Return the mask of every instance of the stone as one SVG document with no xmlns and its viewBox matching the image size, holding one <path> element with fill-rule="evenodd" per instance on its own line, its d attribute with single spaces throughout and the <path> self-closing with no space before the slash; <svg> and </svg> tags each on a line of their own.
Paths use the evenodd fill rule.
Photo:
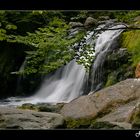
<svg viewBox="0 0 140 140">
<path fill-rule="evenodd" d="M 88 17 L 85 22 L 84 24 L 85 28 L 88 28 L 93 27 L 98 24 L 98 21 L 95 19 L 91 17 Z"/>
<path fill-rule="evenodd" d="M 137 129 L 139 129 L 140 127 L 140 102 L 138 102 L 133 110 L 133 111 L 130 117 L 129 122 L 132 123 L 132 128 Z"/>
<path fill-rule="evenodd" d="M 123 123 L 117 122 L 112 122 L 102 121 L 98 121 L 94 123 L 90 126 L 90 128 L 95 129 L 103 129 L 107 130 L 111 129 L 112 131 L 112 129 L 117 130 L 122 130 L 127 129 L 127 130 L 132 128 L 132 125 L 128 123 L 125 123 L 121 122 Z"/>
<path fill-rule="evenodd" d="M 90 93 L 90 95 L 88 95 L 82 96 L 68 103 L 63 106 L 60 112 L 65 118 L 69 118 L 77 120 L 79 119 L 90 120 L 96 120 L 95 124 L 99 123 L 103 123 L 112 124 L 116 126 L 118 126 L 118 128 L 127 129 L 131 129 L 132 127 L 132 123 L 133 125 L 135 124 L 132 118 L 133 118 L 136 106 L 140 101 L 140 79 L 135 79 L 131 78 L 120 82 L 112 86 L 103 89 L 99 91 L 94 93 Z M 96 128 L 95 125 L 93 125 L 93 128 Z"/>
<path fill-rule="evenodd" d="M 17 108 L 22 109 L 33 110 L 41 112 L 50 112 L 59 113 L 59 112 L 63 106 L 65 104 L 63 103 L 59 103 L 55 105 L 53 105 L 46 103 L 40 103 L 36 104 L 26 103 L 22 105 L 17 107 Z"/>
<path fill-rule="evenodd" d="M 140 63 L 138 63 L 136 67 L 135 73 L 135 77 L 138 78 L 140 78 Z"/>
<path fill-rule="evenodd" d="M 97 18 L 100 20 L 109 20 L 111 18 L 108 16 L 101 16 Z"/>
<path fill-rule="evenodd" d="M 133 21 L 135 22 L 140 21 L 140 16 L 136 16 L 138 17 L 135 17 Z"/>
<path fill-rule="evenodd" d="M 70 28 L 82 27 L 83 27 L 83 24 L 80 22 L 71 22 L 68 24 L 72 27 Z"/>
<path fill-rule="evenodd" d="M 40 112 L 35 111 L 31 110 L 23 110 L 10 107 L 0 107 L 0 129 L 52 129 L 62 127 L 64 123 L 64 119 L 61 115 L 56 113 Z"/>
</svg>

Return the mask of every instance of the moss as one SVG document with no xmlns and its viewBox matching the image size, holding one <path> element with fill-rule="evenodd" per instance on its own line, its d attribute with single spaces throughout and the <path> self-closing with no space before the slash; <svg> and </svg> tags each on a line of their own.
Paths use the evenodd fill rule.
<svg viewBox="0 0 140 140">
<path fill-rule="evenodd" d="M 23 106 L 19 106 L 16 108 L 21 109 L 25 109 L 38 111 L 38 109 L 35 105 L 28 103 L 26 104 L 21 105 Z"/>
<path fill-rule="evenodd" d="M 19 109 L 24 109 L 33 110 L 41 112 L 52 112 L 59 113 L 64 104 L 51 105 L 46 103 L 47 104 L 43 103 L 45 104 L 41 103 L 43 104 L 36 104 L 26 103 L 21 106 L 16 107 Z"/>
<path fill-rule="evenodd" d="M 127 31 L 123 33 L 122 32 L 121 39 L 121 46 L 127 48 L 128 50 L 132 55 L 131 62 L 132 60 L 132 66 L 135 67 L 140 61 L 140 50 L 139 52 L 140 48 L 140 30 L 134 30 L 130 31 Z"/>
<path fill-rule="evenodd" d="M 116 83 L 117 81 L 116 76 L 112 73 L 108 75 L 107 81 L 105 85 L 105 87 L 111 86 L 112 85 Z"/>
<path fill-rule="evenodd" d="M 114 124 L 112 124 L 108 122 L 96 122 L 95 120 L 94 124 L 93 122 L 90 128 L 95 129 L 125 129 Z"/>
<path fill-rule="evenodd" d="M 76 129 L 81 128 L 90 128 L 90 125 L 96 120 L 89 118 L 84 118 L 76 119 L 70 118 L 66 118 L 65 120 L 65 124 L 66 128 L 73 129 L 74 128 L 78 128 Z"/>
<path fill-rule="evenodd" d="M 65 119 L 65 128 L 72 129 L 84 129 L 82 128 L 91 129 L 123 129 L 123 128 L 118 126 L 114 124 L 112 124 L 108 122 L 97 122 L 97 119 L 91 118 L 84 118 L 76 119 L 69 118 Z"/>
</svg>

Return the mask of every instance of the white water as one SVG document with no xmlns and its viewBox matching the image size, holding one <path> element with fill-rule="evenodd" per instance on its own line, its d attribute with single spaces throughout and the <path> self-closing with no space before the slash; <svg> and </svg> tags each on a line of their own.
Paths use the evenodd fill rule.
<svg viewBox="0 0 140 140">
<path fill-rule="evenodd" d="M 117 29 L 118 28 L 122 28 L 126 26 L 123 25 L 118 25 L 114 26 L 108 29 L 116 29 L 118 30 L 107 30 L 103 32 L 100 34 L 98 34 L 98 36 L 95 47 L 95 55 L 97 55 L 100 51 L 100 53 L 104 50 L 102 49 L 106 50 L 111 46 L 109 45 L 116 37 L 120 35 L 120 33 L 124 30 L 122 29 Z"/>
<path fill-rule="evenodd" d="M 55 103 L 62 102 L 68 102 L 78 97 L 83 94 L 83 90 L 82 89 L 84 85 L 84 81 L 86 74 L 85 68 L 81 65 L 78 65 L 75 60 L 73 60 L 63 68 L 62 71 L 58 70 L 55 74 L 48 79 L 45 79 L 39 91 L 33 97 L 33 98 L 38 99 L 39 102 L 51 102 Z M 61 78 L 57 78 L 60 76 L 61 74 Z"/>
<path fill-rule="evenodd" d="M 32 104 L 41 103 L 51 103 L 53 104 L 63 102 L 69 102 L 74 99 L 82 95 L 83 93 L 83 88 L 86 81 L 86 72 L 85 68 L 81 65 L 78 65 L 76 61 L 77 60 L 72 60 L 72 61 L 62 68 L 58 69 L 52 76 L 48 77 L 50 78 L 46 77 L 43 82 L 42 80 L 42 85 L 39 90 L 34 94 L 36 95 L 26 98 L 17 98 L 11 97 L 13 98 L 8 98 L 9 102 L 6 103 L 6 105 L 21 105 L 25 103 L 34 103 Z"/>
<path fill-rule="evenodd" d="M 98 37 L 95 44 L 95 54 L 96 58 L 92 67 L 92 71 L 91 76 L 92 80 L 91 85 L 91 91 L 96 91 L 100 89 L 103 83 L 103 78 L 104 74 L 103 76 L 104 70 L 104 63 L 109 52 L 113 50 L 114 50 L 115 45 L 114 42 L 116 38 L 120 35 L 123 30 L 124 29 L 120 29 L 118 28 L 122 28 L 126 26 L 119 24 L 121 25 L 116 25 L 108 29 L 118 29 L 116 30 L 108 30 L 104 31 L 99 34 L 98 33 Z"/>
</svg>

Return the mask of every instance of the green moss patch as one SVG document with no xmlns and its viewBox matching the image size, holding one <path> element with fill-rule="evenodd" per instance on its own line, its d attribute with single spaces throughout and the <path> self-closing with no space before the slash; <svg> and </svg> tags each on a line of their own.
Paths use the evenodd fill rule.
<svg viewBox="0 0 140 140">
<path fill-rule="evenodd" d="M 95 120 L 94 120 L 90 118 L 82 118 L 78 119 L 66 118 L 65 121 L 65 127 L 71 129 L 78 128 L 76 129 L 83 128 L 89 128 L 91 125 Z"/>
<path fill-rule="evenodd" d="M 140 30 L 130 30 L 132 31 L 127 31 L 123 33 L 122 34 L 121 39 L 121 43 L 122 47 L 124 47 L 128 49 L 128 50 L 132 55 L 132 57 L 130 61 L 132 61 L 132 66 L 135 67 L 140 61 Z"/>
</svg>

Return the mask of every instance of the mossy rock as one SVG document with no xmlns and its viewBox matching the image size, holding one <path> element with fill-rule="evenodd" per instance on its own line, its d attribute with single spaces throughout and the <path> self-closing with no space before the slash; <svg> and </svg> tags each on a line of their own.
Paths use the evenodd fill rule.
<svg viewBox="0 0 140 140">
<path fill-rule="evenodd" d="M 65 104 L 59 104 L 53 105 L 45 103 L 42 103 L 38 104 L 40 103 L 36 104 L 27 103 L 25 104 L 21 105 L 23 106 L 19 106 L 16 108 L 23 109 L 34 110 L 40 112 L 52 112 L 59 113 L 59 112 L 63 106 Z"/>
<path fill-rule="evenodd" d="M 69 118 L 65 118 L 65 127 L 69 129 L 77 129 L 82 128 L 80 129 L 85 128 L 90 128 L 90 126 L 94 120 L 93 119 L 85 118 L 77 119 Z"/>
<path fill-rule="evenodd" d="M 34 105 L 30 103 L 26 103 L 26 104 L 21 105 L 23 106 L 19 106 L 16 108 L 21 109 L 34 110 L 38 111 L 38 108 Z"/>
<path fill-rule="evenodd" d="M 96 121 L 93 123 L 92 124 L 90 127 L 90 128 L 95 129 L 108 129 L 106 130 L 112 129 L 116 129 L 114 130 L 119 129 L 125 129 L 117 125 L 109 123 L 110 122 L 96 122 Z"/>
<path fill-rule="evenodd" d="M 110 74 L 109 74 L 107 79 L 105 87 L 111 86 L 112 85 L 116 83 L 117 83 L 116 74 L 112 73 Z"/>
<path fill-rule="evenodd" d="M 137 129 L 139 129 L 140 127 L 140 104 L 138 104 L 133 111 L 132 115 L 130 119 L 131 125 L 132 123 L 132 128 Z"/>
<path fill-rule="evenodd" d="M 136 67 L 135 66 L 139 63 L 137 62 L 140 62 L 140 50 L 139 52 L 140 48 L 140 30 L 130 30 L 132 31 L 127 31 L 122 33 L 120 42 L 122 47 L 127 48 L 130 53 L 132 54 L 132 59 L 131 57 L 132 61 L 132 66 Z"/>
<path fill-rule="evenodd" d="M 105 83 L 105 87 L 107 87 L 115 84 L 120 81 L 124 80 L 128 78 L 133 78 L 135 74 L 135 67 L 132 66 L 132 62 L 131 60 L 132 54 L 126 50 L 128 49 L 126 48 L 120 48 L 116 50 L 115 50 L 110 54 L 108 55 L 105 66 L 105 74 L 106 76 L 104 77 L 107 77 Z"/>
<path fill-rule="evenodd" d="M 115 124 L 114 124 L 107 122 L 97 122 L 96 119 L 92 118 L 82 118 L 78 119 L 66 118 L 65 121 L 65 127 L 69 129 L 86 129 L 84 128 L 89 129 L 125 129 L 121 127 Z"/>
</svg>

